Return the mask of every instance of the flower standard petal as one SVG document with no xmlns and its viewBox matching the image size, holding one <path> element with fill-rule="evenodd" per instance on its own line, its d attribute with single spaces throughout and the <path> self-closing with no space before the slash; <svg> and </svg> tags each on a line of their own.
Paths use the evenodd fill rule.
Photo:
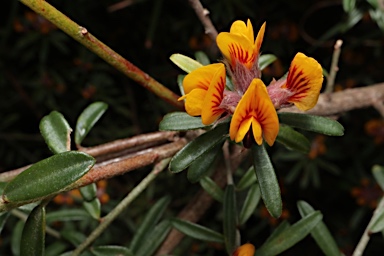
<svg viewBox="0 0 384 256">
<path fill-rule="evenodd" d="M 248 18 L 246 25 L 243 21 L 239 20 L 235 21 L 232 25 L 230 29 L 230 33 L 233 34 L 238 34 L 243 35 L 248 38 L 248 40 L 252 42 L 254 39 L 254 33 L 252 24 Z"/>
<path fill-rule="evenodd" d="M 198 88 L 205 89 L 203 90 L 208 90 L 211 81 L 218 68 L 223 64 L 219 63 L 214 63 L 216 64 L 212 64 L 205 66 L 201 67 L 192 71 L 192 72 L 185 76 L 184 80 L 183 81 L 183 86 L 185 94 L 186 94 L 190 93 L 193 89 Z"/>
<path fill-rule="evenodd" d="M 252 131 L 255 142 L 259 145 L 261 145 L 263 137 L 270 146 L 272 146 L 277 136 L 279 128 L 279 124 L 276 111 L 268 95 L 265 85 L 261 80 L 256 78 L 254 79 L 238 104 L 232 118 L 230 126 L 230 138 L 238 142 L 244 139 L 252 124 Z"/>
<path fill-rule="evenodd" d="M 287 78 L 286 84 L 281 87 L 285 88 L 291 91 L 293 95 L 289 97 L 288 102 L 295 104 L 297 108 L 304 111 L 308 110 L 312 108 L 316 105 L 320 92 L 322 85 L 323 79 L 322 70 L 321 66 L 315 59 L 308 57 L 302 53 L 297 53 L 290 65 L 289 72 Z"/>
<path fill-rule="evenodd" d="M 246 66 L 248 69 L 252 67 L 255 61 L 256 57 L 254 53 L 254 49 L 253 40 L 251 42 L 244 34 L 237 34 L 222 32 L 217 37 L 216 41 L 219 48 L 222 53 L 227 60 L 229 60 L 232 66 L 235 66 L 238 62 Z"/>
<path fill-rule="evenodd" d="M 224 64 L 220 63 L 211 81 L 210 85 L 203 102 L 201 115 L 203 124 L 208 125 L 212 123 L 224 113 L 225 109 L 221 108 L 220 105 L 223 99 L 223 95 L 225 87 L 226 77 L 225 68 Z"/>
</svg>

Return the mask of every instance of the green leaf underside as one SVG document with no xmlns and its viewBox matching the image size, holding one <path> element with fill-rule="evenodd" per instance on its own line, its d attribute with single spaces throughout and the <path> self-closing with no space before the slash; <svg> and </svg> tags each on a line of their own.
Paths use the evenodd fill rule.
<svg viewBox="0 0 384 256">
<path fill-rule="evenodd" d="M 174 156 L 170 162 L 169 169 L 172 173 L 177 173 L 184 170 L 192 164 L 197 159 L 205 154 L 212 148 L 226 139 L 228 135 L 228 123 L 218 125 L 216 128 L 215 128 L 201 135 L 190 142 L 179 151 Z"/>
<path fill-rule="evenodd" d="M 140 226 L 137 230 L 133 238 L 129 247 L 132 251 L 134 254 L 144 245 L 148 245 L 147 242 L 146 237 L 152 232 L 154 227 L 161 217 L 169 203 L 170 203 L 170 198 L 168 197 L 164 197 L 160 199 L 150 208 L 150 209 L 146 215 Z"/>
<path fill-rule="evenodd" d="M 280 123 L 283 123 L 292 127 L 319 133 L 331 136 L 342 136 L 344 133 L 344 127 L 338 122 L 334 120 L 324 117 L 311 115 L 294 113 L 287 113 L 278 113 Z"/>
<path fill-rule="evenodd" d="M 242 177 L 236 186 L 237 188 L 237 190 L 243 190 L 247 188 L 256 182 L 257 182 L 257 178 L 254 170 L 254 166 L 251 166 L 247 171 Z"/>
<path fill-rule="evenodd" d="M 224 239 L 223 235 L 219 233 L 204 226 L 187 221 L 180 219 L 175 219 L 173 220 L 172 221 L 172 226 L 184 234 L 188 236 L 196 239 L 205 241 L 210 242 L 224 243 Z"/>
<path fill-rule="evenodd" d="M 256 251 L 255 256 L 273 256 L 277 255 L 290 248 L 298 242 L 307 236 L 316 225 L 320 222 L 322 218 L 322 214 L 317 211 L 309 214 L 305 217 L 291 226 L 285 229 L 274 237 L 266 242 Z"/>
<path fill-rule="evenodd" d="M 82 112 L 78 118 L 76 126 L 75 135 L 75 144 L 80 145 L 83 140 L 95 124 L 101 117 L 105 112 L 107 110 L 108 106 L 106 103 L 102 102 L 95 102 L 91 104 Z"/>
<path fill-rule="evenodd" d="M 45 208 L 39 205 L 35 207 L 29 215 L 23 229 L 22 234 L 20 245 L 20 256 L 44 255 L 45 241 Z"/>
<path fill-rule="evenodd" d="M 271 54 L 263 54 L 261 55 L 260 56 L 258 62 L 259 62 L 260 70 L 262 70 L 264 69 L 276 60 L 278 58 L 275 55 Z"/>
<path fill-rule="evenodd" d="M 279 185 L 275 172 L 267 152 L 263 144 L 260 146 L 256 145 L 252 147 L 253 163 L 254 167 L 261 193 L 261 196 L 266 207 L 272 217 L 277 218 L 281 216 L 282 210 L 282 203 Z"/>
<path fill-rule="evenodd" d="M 63 210 L 59 210 L 47 213 L 46 217 L 46 221 L 47 223 L 51 223 L 57 221 L 80 221 L 84 220 L 89 219 L 89 215 L 85 210 L 81 209 L 61 209 Z"/>
<path fill-rule="evenodd" d="M 93 255 L 98 256 L 117 256 L 115 255 L 124 256 L 133 256 L 133 254 L 128 248 L 120 246 L 112 245 L 107 245 L 105 246 L 99 246 L 93 247 L 89 250 L 91 251 Z"/>
<path fill-rule="evenodd" d="M 3 192 L 3 198 L 5 202 L 27 202 L 31 200 L 38 199 L 59 192 L 83 176 L 91 169 L 95 162 L 94 158 L 84 153 L 75 151 L 69 151 L 57 154 L 36 163 L 18 175 L 18 176 L 8 183 Z"/>
<path fill-rule="evenodd" d="M 82 196 L 85 201 L 91 201 L 97 197 L 97 187 L 95 183 L 93 183 L 86 186 L 82 187 L 79 189 Z"/>
<path fill-rule="evenodd" d="M 83 201 L 83 206 L 86 211 L 91 215 L 91 217 L 97 220 L 101 219 L 100 218 L 101 210 L 101 204 L 98 198 L 96 198 L 91 201 Z"/>
<path fill-rule="evenodd" d="M 178 131 L 194 130 L 195 129 L 205 128 L 208 126 L 203 125 L 201 119 L 201 117 L 193 117 L 188 114 L 185 112 L 174 112 L 165 115 L 159 125 L 159 130 Z"/>
<path fill-rule="evenodd" d="M 303 135 L 290 127 L 285 125 L 280 125 L 279 131 L 278 135 L 276 139 L 279 143 L 283 144 L 286 148 L 296 150 L 305 154 L 309 152 L 310 148 L 310 143 L 308 139 Z"/>
<path fill-rule="evenodd" d="M 239 215 L 239 224 L 241 225 L 245 224 L 245 223 L 254 212 L 260 200 L 261 196 L 260 190 L 258 184 L 253 184 L 255 185 L 252 185 L 248 192 L 247 196 L 245 200 Z"/>
<path fill-rule="evenodd" d="M 374 165 L 372 169 L 372 173 L 376 181 L 382 190 L 384 191 L 384 166 Z"/>
<path fill-rule="evenodd" d="M 223 143 L 220 143 L 211 149 L 204 155 L 200 157 L 191 164 L 188 169 L 187 173 L 187 177 L 190 182 L 194 183 L 199 181 L 202 177 L 207 175 L 213 165 L 213 164 L 218 156 L 220 154 Z"/>
<path fill-rule="evenodd" d="M 340 256 L 341 254 L 337 245 L 335 241 L 330 232 L 326 226 L 323 221 L 320 221 L 312 230 L 310 233 L 318 245 L 326 256 Z M 316 212 L 315 211 L 311 205 L 304 201 L 299 201 L 297 204 L 301 216 L 304 217 L 314 212 Z"/>
<path fill-rule="evenodd" d="M 68 123 L 62 114 L 56 111 L 52 111 L 50 114 L 42 118 L 40 122 L 39 127 L 41 133 L 46 143 L 51 151 L 55 154 L 64 152 L 70 150 L 70 134 L 72 130 Z"/>
<path fill-rule="evenodd" d="M 219 202 L 223 202 L 224 195 L 224 191 L 210 178 L 207 176 L 205 176 L 200 179 L 200 184 L 204 190 L 216 200 Z"/>
<path fill-rule="evenodd" d="M 227 185 L 224 194 L 223 209 L 224 207 L 223 214 L 223 224 L 224 240 L 227 253 L 231 255 L 233 251 L 237 248 L 237 241 L 236 237 L 238 220 L 236 208 L 235 186 L 231 185 Z"/>
<path fill-rule="evenodd" d="M 197 61 L 187 56 L 180 54 L 172 54 L 169 59 L 181 69 L 187 73 L 189 73 L 198 68 L 202 67 L 203 65 Z"/>
</svg>

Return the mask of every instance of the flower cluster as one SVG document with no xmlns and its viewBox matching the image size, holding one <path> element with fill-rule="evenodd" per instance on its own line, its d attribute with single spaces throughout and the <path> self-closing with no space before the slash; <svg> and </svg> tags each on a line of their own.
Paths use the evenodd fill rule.
<svg viewBox="0 0 384 256">
<path fill-rule="evenodd" d="M 201 116 L 203 125 L 210 125 L 232 115 L 229 132 L 230 138 L 236 142 L 243 142 L 245 147 L 249 147 L 255 142 L 260 146 L 264 139 L 270 146 L 274 144 L 279 130 L 279 123 L 276 110 L 293 104 L 301 110 L 305 111 L 312 108 L 317 102 L 323 80 L 322 69 L 317 61 L 301 53 L 297 53 L 290 66 L 287 76 L 277 80 L 273 80 L 267 88 L 261 78 L 261 72 L 259 64 L 260 48 L 263 40 L 265 29 L 265 22 L 261 27 L 255 39 L 251 21 L 244 22 L 238 20 L 233 23 L 229 32 L 221 32 L 217 38 L 217 44 L 224 57 L 223 62 L 204 66 L 193 71 L 184 78 L 183 83 L 185 95 L 178 100 L 185 100 L 185 108 L 187 113 L 192 116 Z M 231 78 L 233 88 L 227 87 L 227 75 Z"/>
</svg>

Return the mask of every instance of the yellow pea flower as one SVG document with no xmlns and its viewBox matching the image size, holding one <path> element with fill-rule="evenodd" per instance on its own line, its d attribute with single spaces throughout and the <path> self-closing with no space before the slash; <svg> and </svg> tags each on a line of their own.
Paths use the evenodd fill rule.
<svg viewBox="0 0 384 256">
<path fill-rule="evenodd" d="M 225 81 L 226 77 L 224 64 L 220 63 L 216 63 L 199 68 L 193 71 L 186 76 L 183 81 L 183 86 L 185 95 L 179 98 L 179 100 L 185 99 L 185 108 L 187 113 L 192 116 L 201 116 L 203 125 L 208 125 L 212 123 L 226 111 L 219 106 L 223 98 L 223 94 L 225 86 Z"/>
<path fill-rule="evenodd" d="M 263 137 L 270 146 L 274 145 L 279 129 L 279 123 L 276 111 L 269 97 L 266 87 L 261 79 L 255 78 L 249 86 L 249 87 L 239 102 L 236 108 L 231 121 L 229 134 L 231 139 L 237 142 L 243 141 L 247 134 L 247 141 L 249 137 L 253 137 L 254 141 L 259 145 L 262 145 Z M 251 145 L 245 140 L 243 144 L 247 147 Z"/>
<path fill-rule="evenodd" d="M 233 252 L 232 256 L 253 256 L 255 252 L 255 248 L 254 245 L 250 244 L 251 243 L 247 243 L 239 247 Z"/>
</svg>

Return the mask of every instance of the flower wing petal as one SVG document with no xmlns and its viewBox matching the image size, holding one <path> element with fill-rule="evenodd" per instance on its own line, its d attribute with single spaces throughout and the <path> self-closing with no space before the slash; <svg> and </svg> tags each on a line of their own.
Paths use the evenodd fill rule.
<svg viewBox="0 0 384 256">
<path fill-rule="evenodd" d="M 185 94 L 186 94 L 190 93 L 193 89 L 198 88 L 206 90 L 208 90 L 211 81 L 216 71 L 222 64 L 220 63 L 214 63 L 216 64 L 212 64 L 205 66 L 199 68 L 194 70 L 187 75 L 185 77 L 183 81 L 183 86 Z"/>
<path fill-rule="evenodd" d="M 257 56 L 259 55 L 261 46 L 264 36 L 266 24 L 266 22 L 264 22 L 259 31 L 255 40 L 255 47 L 254 52 L 255 50 L 255 55 Z"/>
<path fill-rule="evenodd" d="M 251 68 L 256 58 L 254 50 L 253 39 L 251 42 L 245 35 L 226 33 L 228 32 L 221 32 L 217 37 L 216 41 L 219 48 L 222 53 L 227 60 L 230 60 L 232 65 L 235 65 L 237 61 L 243 64 L 248 68 Z"/>
<path fill-rule="evenodd" d="M 297 108 L 304 111 L 308 110 L 312 108 L 316 105 L 320 92 L 322 86 L 323 78 L 321 65 L 314 59 L 310 57 L 308 57 L 302 53 L 297 53 L 292 61 L 290 66 L 286 84 L 282 87 L 288 89 L 294 93 L 287 101 L 295 104 Z"/>
<path fill-rule="evenodd" d="M 226 78 L 225 67 L 223 63 L 218 63 L 221 65 L 217 70 L 211 82 L 203 103 L 202 106 L 202 111 L 201 115 L 203 124 L 208 125 L 212 123 L 226 111 L 219 107 L 223 99 L 223 94 L 225 87 Z"/>
<path fill-rule="evenodd" d="M 252 124 L 252 130 L 254 138 L 257 144 L 262 145 L 262 135 L 269 145 L 273 145 L 278 133 L 279 125 L 277 114 L 273 104 L 270 99 L 265 84 L 259 79 L 254 79 L 238 104 L 232 118 L 230 128 L 230 138 L 238 142 L 243 139 Z"/>
<path fill-rule="evenodd" d="M 207 92 L 206 90 L 200 88 L 196 88 L 191 91 L 186 95 L 184 96 L 185 100 L 185 109 L 188 114 L 192 116 L 197 116 L 201 115 L 203 103 Z"/>
</svg>

